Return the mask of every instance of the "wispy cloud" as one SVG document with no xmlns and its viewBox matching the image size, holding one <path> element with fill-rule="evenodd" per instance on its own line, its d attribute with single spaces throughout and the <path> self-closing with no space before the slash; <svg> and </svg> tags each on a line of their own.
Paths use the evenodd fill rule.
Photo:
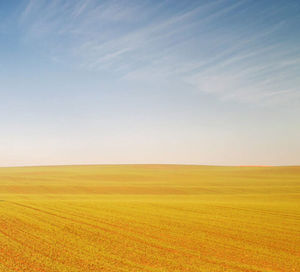
<svg viewBox="0 0 300 272">
<path fill-rule="evenodd" d="M 299 94 L 300 78 L 300 63 L 299 40 L 287 35 L 287 30 L 300 24 L 296 13 L 289 18 L 284 17 L 285 8 L 292 9 L 293 5 L 284 7 L 278 2 L 272 6 L 246 1 L 183 1 L 179 4 L 171 1 L 156 2 L 146 1 L 113 1 L 79 0 L 75 1 L 57 0 L 53 1 L 29 0 L 19 16 L 19 26 L 26 41 L 33 44 L 38 44 L 56 60 L 66 61 L 83 69 L 99 71 L 108 71 L 122 80 L 139 80 L 149 84 L 153 81 L 161 79 L 186 83 L 190 90 L 207 93 L 222 99 L 242 101 L 249 103 L 269 103 L 281 97 L 282 101 L 293 100 Z"/>
</svg>

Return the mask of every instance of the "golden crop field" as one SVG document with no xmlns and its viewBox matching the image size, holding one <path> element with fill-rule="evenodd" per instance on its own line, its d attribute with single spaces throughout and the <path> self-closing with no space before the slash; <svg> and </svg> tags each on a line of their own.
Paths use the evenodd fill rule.
<svg viewBox="0 0 300 272">
<path fill-rule="evenodd" d="M 228 167 L 165 165 L 104 165 L 102 166 L 72 166 L 0 168 L 0 271 L 6 272 L 15 271 L 41 272 L 56 271 L 150 271 L 201 271 L 205 272 L 222 271 L 247 271 L 251 272 L 264 271 L 300 271 L 300 167 Z"/>
</svg>

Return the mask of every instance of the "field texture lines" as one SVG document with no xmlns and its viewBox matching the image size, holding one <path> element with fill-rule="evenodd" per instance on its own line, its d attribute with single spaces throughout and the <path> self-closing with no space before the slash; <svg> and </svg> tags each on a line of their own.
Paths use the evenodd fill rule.
<svg viewBox="0 0 300 272">
<path fill-rule="evenodd" d="M 268 272 L 275 271 L 300 271 L 300 167 L 221 167 L 166 165 L 108 165 L 104 166 L 73 166 L 6 168 L 0 168 L 0 272 L 21 271 L 35 272 L 86 271 L 158 271 L 201 271 L 205 272 L 222 271 Z"/>
</svg>

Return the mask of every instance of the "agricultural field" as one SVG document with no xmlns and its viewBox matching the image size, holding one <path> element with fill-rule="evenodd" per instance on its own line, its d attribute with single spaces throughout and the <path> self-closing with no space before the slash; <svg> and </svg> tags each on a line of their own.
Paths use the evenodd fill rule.
<svg viewBox="0 0 300 272">
<path fill-rule="evenodd" d="M 151 272 L 176 271 L 200 271 L 207 272 L 232 271 L 265 272 L 278 271 L 291 272 L 300 270 L 300 167 L 231 167 L 168 165 L 104 165 L 100 166 L 71 166 L 0 168 L 0 272 L 21 271 L 35 272 L 92 271 L 147 271 Z"/>
</svg>

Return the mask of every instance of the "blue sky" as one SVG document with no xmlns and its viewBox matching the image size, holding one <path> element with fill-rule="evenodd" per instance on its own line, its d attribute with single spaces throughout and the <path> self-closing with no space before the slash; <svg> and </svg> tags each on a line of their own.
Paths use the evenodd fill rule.
<svg viewBox="0 0 300 272">
<path fill-rule="evenodd" d="M 0 165 L 74 164 L 105 163 L 181 163 L 235 165 L 262 164 L 281 165 L 300 164 L 300 5 L 299 0 L 223 1 L 156 1 L 36 0 L 22 1 L 0 1 Z"/>
</svg>

